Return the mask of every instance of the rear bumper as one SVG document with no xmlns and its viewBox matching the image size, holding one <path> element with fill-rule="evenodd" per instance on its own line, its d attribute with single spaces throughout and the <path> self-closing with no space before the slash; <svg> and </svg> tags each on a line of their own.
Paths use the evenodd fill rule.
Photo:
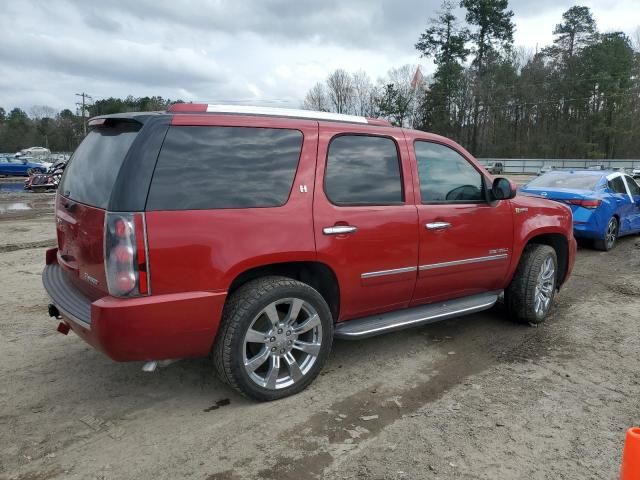
<svg viewBox="0 0 640 480">
<path fill-rule="evenodd" d="M 116 361 L 143 361 L 206 356 L 210 352 L 218 327 L 227 293 L 201 292 L 190 292 L 123 299 L 108 296 L 92 301 L 80 293 L 68 279 L 67 275 L 56 262 L 46 265 L 42 275 L 44 287 L 61 314 L 64 320 L 78 336 Z"/>
</svg>

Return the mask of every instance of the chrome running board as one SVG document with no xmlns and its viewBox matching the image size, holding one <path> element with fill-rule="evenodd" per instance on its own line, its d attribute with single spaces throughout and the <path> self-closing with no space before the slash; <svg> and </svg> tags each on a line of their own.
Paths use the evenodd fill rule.
<svg viewBox="0 0 640 480">
<path fill-rule="evenodd" d="M 389 332 L 431 323 L 488 309 L 493 307 L 502 291 L 495 291 L 465 297 L 452 300 L 419 306 L 343 322 L 336 325 L 334 333 L 335 338 L 352 340 L 366 338 Z"/>
</svg>

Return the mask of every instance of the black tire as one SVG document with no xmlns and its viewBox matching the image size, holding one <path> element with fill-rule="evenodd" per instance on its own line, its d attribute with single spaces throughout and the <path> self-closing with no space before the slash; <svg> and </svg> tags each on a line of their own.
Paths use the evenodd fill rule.
<svg viewBox="0 0 640 480">
<path fill-rule="evenodd" d="M 558 265 L 556 251 L 548 245 L 530 244 L 525 248 L 514 276 L 505 293 L 505 305 L 511 319 L 519 323 L 526 323 L 534 326 L 543 323 L 553 301 L 557 285 Z M 554 271 L 552 281 L 553 282 L 548 303 L 542 310 L 537 310 L 536 298 L 538 281 L 547 258 L 552 260 Z"/>
<path fill-rule="evenodd" d="M 241 287 L 227 300 L 218 333 L 212 351 L 212 355 L 215 372 L 220 379 L 247 397 L 259 401 L 271 401 L 298 393 L 303 390 L 316 378 L 329 355 L 333 339 L 333 318 L 327 303 L 317 291 L 305 283 L 285 277 L 269 276 L 251 281 Z M 321 328 L 321 346 L 314 362 L 306 373 L 292 385 L 277 389 L 272 389 L 259 385 L 251 377 L 244 364 L 247 346 L 245 342 L 245 334 L 268 305 L 284 299 L 300 299 L 307 303 L 319 316 Z M 270 349 L 266 339 L 264 348 Z M 292 379 L 294 372 L 288 371 Z"/>
<path fill-rule="evenodd" d="M 608 222 L 604 234 L 604 238 L 600 239 L 594 240 L 594 248 L 601 251 L 610 251 L 614 246 L 617 240 L 618 235 L 619 231 L 619 223 L 617 217 L 611 217 Z"/>
</svg>

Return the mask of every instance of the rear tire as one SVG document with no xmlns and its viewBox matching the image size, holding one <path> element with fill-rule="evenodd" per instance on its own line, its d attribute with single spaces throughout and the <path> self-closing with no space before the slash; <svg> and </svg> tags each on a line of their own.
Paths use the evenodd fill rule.
<svg viewBox="0 0 640 480">
<path fill-rule="evenodd" d="M 531 244 L 526 246 L 512 281 L 505 292 L 505 304 L 510 317 L 518 323 L 527 323 L 534 326 L 543 323 L 554 299 L 556 289 L 558 265 L 556 251 L 549 245 Z"/>
<path fill-rule="evenodd" d="M 606 251 L 610 251 L 614 246 L 616 242 L 618 236 L 619 230 L 619 223 L 616 217 L 611 217 L 607 225 L 607 227 L 604 233 L 604 238 L 600 239 L 594 240 L 594 246 L 597 250 Z"/>
<path fill-rule="evenodd" d="M 323 297 L 313 288 L 299 281 L 284 277 L 268 276 L 251 281 L 241 287 L 228 299 L 212 353 L 214 366 L 217 376 L 245 396 L 258 401 L 270 401 L 295 394 L 306 388 L 318 375 L 330 352 L 333 338 L 333 319 L 329 308 Z"/>
</svg>

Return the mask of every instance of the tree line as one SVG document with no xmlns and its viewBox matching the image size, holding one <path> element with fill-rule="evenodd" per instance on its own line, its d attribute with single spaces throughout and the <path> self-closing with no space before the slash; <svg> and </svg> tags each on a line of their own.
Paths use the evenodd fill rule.
<svg viewBox="0 0 640 480">
<path fill-rule="evenodd" d="M 480 157 L 587 158 L 640 158 L 640 29 L 634 41 L 622 32 L 599 32 L 589 7 L 574 6 L 565 11 L 553 31 L 554 43 L 535 51 L 513 47 L 513 14 L 506 0 L 461 0 L 459 4 L 445 0 L 436 17 L 431 20 L 414 45 L 422 57 L 433 60 L 437 69 L 427 80 L 411 65 L 393 69 L 374 84 L 365 72 L 350 73 L 340 68 L 307 91 L 302 108 L 388 118 L 394 125 L 416 128 L 452 138 Z M 456 17 L 457 5 L 464 10 L 464 22 Z"/>
<path fill-rule="evenodd" d="M 33 146 L 44 146 L 55 152 L 72 152 L 83 139 L 83 116 L 81 111 L 73 112 L 67 108 L 57 112 L 52 107 L 38 105 L 31 108 L 28 113 L 19 108 L 14 108 L 8 112 L 0 106 L 0 152 L 11 153 Z M 129 96 L 123 99 L 113 97 L 95 101 L 92 105 L 85 105 L 84 120 L 97 115 L 137 111 L 152 111 L 165 110 L 170 104 L 182 102 L 163 98 L 159 96 L 149 97 L 137 97 Z"/>
<path fill-rule="evenodd" d="M 435 62 L 435 72 L 426 79 L 413 64 L 392 69 L 374 82 L 365 71 L 348 72 L 340 68 L 307 91 L 302 108 L 385 118 L 393 124 L 432 132 L 453 138 L 479 157 L 588 158 L 640 158 L 640 28 L 634 40 L 622 32 L 600 32 L 588 6 L 574 6 L 565 11 L 553 29 L 554 43 L 534 51 L 513 47 L 513 14 L 506 0 L 447 0 L 416 41 L 415 47 L 421 56 Z M 135 97 L 98 99 L 83 112 L 66 109 L 58 112 L 48 106 L 34 106 L 28 113 L 18 108 L 7 111 L 0 106 L 0 152 L 12 152 L 32 146 L 45 146 L 54 151 L 73 151 L 83 138 L 83 119 L 96 115 L 134 111 L 162 110 L 175 101 L 161 97 Z M 458 7 L 462 9 L 464 19 L 456 18 Z"/>
</svg>

